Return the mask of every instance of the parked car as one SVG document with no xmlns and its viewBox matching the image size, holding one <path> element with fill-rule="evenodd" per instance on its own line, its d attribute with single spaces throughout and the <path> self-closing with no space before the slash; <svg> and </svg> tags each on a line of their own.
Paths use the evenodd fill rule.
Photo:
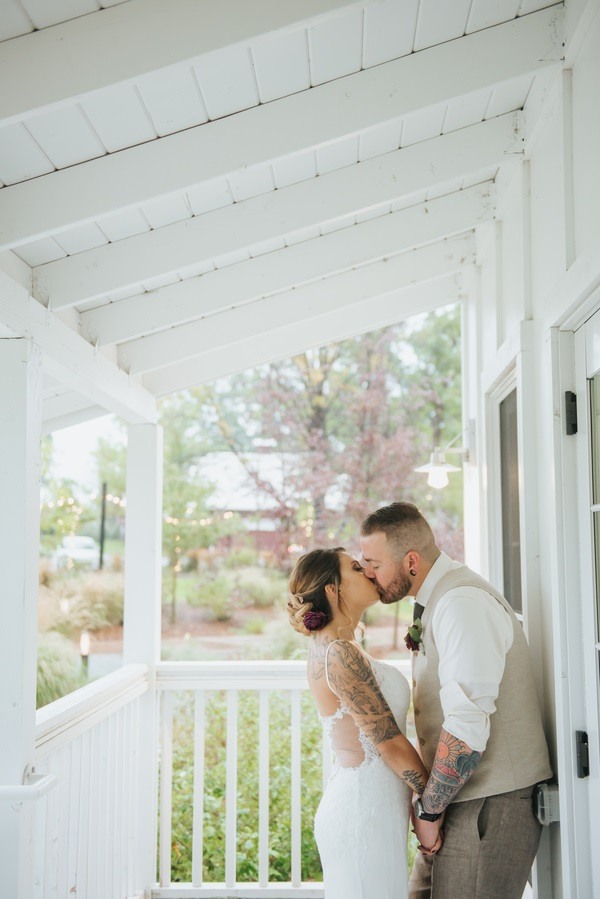
<svg viewBox="0 0 600 899">
<path fill-rule="evenodd" d="M 68 536 L 63 538 L 63 541 L 56 551 L 55 556 L 55 562 L 56 568 L 70 568 L 75 566 L 86 568 L 98 569 L 100 553 L 98 542 L 91 537 L 83 536 Z"/>
</svg>

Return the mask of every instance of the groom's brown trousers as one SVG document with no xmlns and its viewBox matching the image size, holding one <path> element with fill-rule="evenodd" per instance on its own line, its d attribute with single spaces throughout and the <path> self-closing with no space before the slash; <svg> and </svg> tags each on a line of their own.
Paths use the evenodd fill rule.
<svg viewBox="0 0 600 899">
<path fill-rule="evenodd" d="M 432 857 L 417 853 L 410 881 L 409 899 L 508 899 L 521 899 L 538 847 L 542 828 L 532 811 L 533 786 L 512 792 L 452 804 L 447 810 L 444 829 L 444 842 L 440 851 Z"/>
</svg>

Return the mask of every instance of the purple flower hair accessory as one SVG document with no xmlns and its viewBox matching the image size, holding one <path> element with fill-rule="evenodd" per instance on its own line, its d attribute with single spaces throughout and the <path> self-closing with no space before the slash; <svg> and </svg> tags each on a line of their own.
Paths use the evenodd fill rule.
<svg viewBox="0 0 600 899">
<path fill-rule="evenodd" d="M 303 623 L 306 629 L 310 631 L 316 631 L 322 629 L 327 622 L 327 616 L 325 612 L 316 610 L 317 611 L 308 611 L 303 618 Z"/>
</svg>

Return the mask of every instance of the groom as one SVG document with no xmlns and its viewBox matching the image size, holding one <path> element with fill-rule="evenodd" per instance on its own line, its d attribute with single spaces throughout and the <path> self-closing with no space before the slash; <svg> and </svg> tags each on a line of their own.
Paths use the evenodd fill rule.
<svg viewBox="0 0 600 899">
<path fill-rule="evenodd" d="M 552 775 L 527 643 L 522 627 L 508 603 L 496 589 L 464 565 L 453 561 L 437 547 L 430 527 L 414 504 L 395 502 L 369 515 L 362 524 L 361 543 L 365 574 L 377 583 L 382 603 L 391 603 L 408 596 L 415 597 L 415 618 L 419 641 L 413 656 L 413 698 L 418 747 L 430 775 L 424 792 L 414 803 L 414 827 L 422 852 L 416 856 L 410 883 L 410 899 L 521 899 L 539 843 L 541 827 L 532 810 L 533 786 Z M 428 853 L 442 828 L 444 841 L 439 853 Z"/>
</svg>

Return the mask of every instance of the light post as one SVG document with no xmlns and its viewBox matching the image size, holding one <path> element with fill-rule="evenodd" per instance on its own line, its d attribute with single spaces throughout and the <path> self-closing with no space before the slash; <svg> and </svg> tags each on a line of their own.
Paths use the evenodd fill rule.
<svg viewBox="0 0 600 899">
<path fill-rule="evenodd" d="M 88 676 L 88 664 L 90 652 L 90 636 L 87 631 L 83 631 L 80 636 L 80 645 L 79 643 L 82 670 L 86 677 Z"/>
</svg>

